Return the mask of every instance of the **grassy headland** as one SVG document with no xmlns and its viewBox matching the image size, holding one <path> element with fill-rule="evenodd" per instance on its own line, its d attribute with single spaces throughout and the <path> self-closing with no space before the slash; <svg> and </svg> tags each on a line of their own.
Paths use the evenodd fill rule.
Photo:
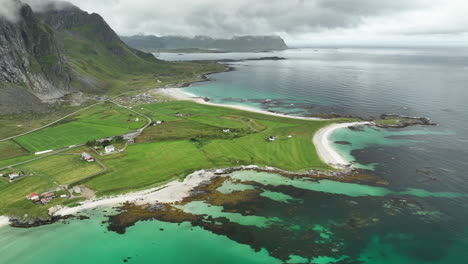
<svg viewBox="0 0 468 264">
<path fill-rule="evenodd" d="M 315 132 L 321 128 L 332 123 L 350 121 L 344 119 L 317 121 L 294 119 L 267 115 L 185 101 L 172 101 L 172 102 L 148 104 L 135 107 L 139 112 L 163 123 L 150 127 L 144 131 L 135 144 L 129 146 L 126 151 L 112 155 L 98 157 L 109 171 L 79 183 L 97 192 L 98 196 L 117 194 L 154 187 L 175 179 L 181 179 L 196 170 L 254 164 L 262 166 L 272 166 L 287 170 L 301 172 L 310 169 L 318 169 L 327 170 L 332 168 L 321 161 L 311 140 Z M 9 183 L 5 178 L 0 179 L 0 215 L 29 216 L 44 216 L 48 208 L 57 204 L 69 203 L 67 200 L 58 200 L 46 206 L 34 204 L 24 198 L 31 192 L 44 192 L 94 174 L 101 168 L 96 164 L 79 161 L 79 155 L 55 155 L 21 165 L 12 169 L 24 171 L 28 176 L 16 182 Z M 124 131 L 140 127 L 145 124 L 129 120 L 129 111 L 114 105 L 97 105 L 53 127 L 38 131 L 17 140 L 20 145 L 32 151 L 82 143 L 89 140 L 120 134 Z M 0 164 L 8 165 L 16 161 L 26 160 L 32 156 L 18 156 L 6 160 L 0 160 Z M 13 142 L 8 142 L 5 147 L 18 148 Z M 70 152 L 82 152 L 84 147 Z M 275 137 L 275 141 L 268 141 L 269 136 Z"/>
</svg>

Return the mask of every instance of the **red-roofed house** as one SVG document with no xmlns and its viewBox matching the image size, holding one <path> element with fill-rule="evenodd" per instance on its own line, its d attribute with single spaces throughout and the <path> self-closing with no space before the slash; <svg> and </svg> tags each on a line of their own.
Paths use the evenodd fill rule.
<svg viewBox="0 0 468 264">
<path fill-rule="evenodd" d="M 34 200 L 32 201 L 39 199 L 39 194 L 35 193 L 33 193 L 29 195 L 28 198 L 30 200 Z"/>
<path fill-rule="evenodd" d="M 85 152 L 84 151 L 81 155 L 81 160 L 89 162 L 91 162 L 95 161 L 95 158 L 89 154 Z"/>
</svg>

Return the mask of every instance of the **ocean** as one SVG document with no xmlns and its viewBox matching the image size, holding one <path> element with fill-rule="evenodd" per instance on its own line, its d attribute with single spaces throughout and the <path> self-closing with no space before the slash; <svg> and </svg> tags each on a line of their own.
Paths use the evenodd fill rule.
<svg viewBox="0 0 468 264">
<path fill-rule="evenodd" d="M 0 263 L 188 263 L 377 263 L 420 264 L 465 263 L 468 259 L 468 152 L 468 49 L 455 48 L 315 48 L 265 53 L 189 54 L 156 54 L 159 58 L 167 60 L 230 59 L 278 56 L 287 59 L 231 62 L 234 71 L 210 75 L 211 82 L 198 83 L 180 90 L 200 96 L 209 97 L 216 103 L 241 105 L 290 114 L 312 116 L 324 114 L 352 115 L 367 118 L 387 113 L 431 118 L 438 126 L 417 126 L 400 129 L 388 129 L 368 127 L 359 130 L 341 129 L 332 134 L 335 148 L 357 167 L 388 182 L 388 186 L 379 187 L 325 180 L 317 182 L 288 178 L 280 175 L 247 171 L 231 173 L 218 190 L 228 197 L 235 191 L 256 190 L 255 196 L 225 207 L 211 204 L 207 201 L 194 201 L 178 209 L 203 217 L 204 223 L 150 221 L 138 222 L 121 235 L 108 230 L 106 221 L 111 209 L 98 209 L 86 212 L 90 220 L 66 220 L 52 225 L 29 229 L 0 228 Z"/>
</svg>

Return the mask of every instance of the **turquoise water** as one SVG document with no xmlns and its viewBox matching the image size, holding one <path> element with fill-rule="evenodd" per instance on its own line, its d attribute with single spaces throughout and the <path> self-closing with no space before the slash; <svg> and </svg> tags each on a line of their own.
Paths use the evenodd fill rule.
<svg viewBox="0 0 468 264">
<path fill-rule="evenodd" d="M 354 167 L 363 169 L 374 170 L 377 163 L 365 164 L 360 164 L 352 154 L 353 151 L 366 149 L 370 146 L 377 146 L 381 147 L 383 146 L 396 148 L 400 146 L 409 146 L 414 145 L 428 139 L 421 139 L 416 136 L 425 136 L 429 135 L 442 137 L 449 135 L 453 135 L 453 133 L 448 131 L 435 131 L 428 129 L 413 130 L 391 131 L 375 127 L 363 126 L 358 131 L 345 128 L 336 130 L 331 136 L 330 140 L 334 141 L 333 147 L 341 153 L 345 158 L 347 160 L 354 163 Z M 337 141 L 346 141 L 352 144 L 338 144 Z M 415 136 L 411 139 L 405 138 L 405 136 Z"/>
<path fill-rule="evenodd" d="M 240 171 L 230 174 L 229 176 L 236 180 L 247 181 L 254 181 L 263 184 L 273 186 L 285 185 L 292 186 L 298 189 L 303 189 L 320 192 L 345 195 L 354 197 L 363 196 L 375 196 L 398 195 L 408 195 L 420 197 L 458 198 L 464 197 L 468 197 L 468 194 L 457 193 L 453 192 L 432 192 L 421 189 L 409 188 L 399 191 L 393 191 L 387 188 L 371 186 L 361 184 L 349 183 L 345 183 L 329 180 L 312 181 L 309 179 L 290 179 L 277 174 L 249 171 Z"/>
<path fill-rule="evenodd" d="M 266 251 L 255 252 L 248 246 L 236 243 L 223 236 L 213 234 L 198 227 L 193 227 L 190 223 L 176 224 L 155 221 L 138 223 L 135 227 L 129 229 L 125 235 L 120 235 L 110 232 L 100 223 L 105 217 L 94 215 L 91 220 L 81 220 L 69 221 L 68 225 L 62 223 L 31 229 L 0 228 L 0 257 L 1 263 L 12 263 L 19 264 L 36 263 L 40 264 L 51 263 L 67 263 L 71 264 L 94 263 L 123 263 L 123 259 L 130 258 L 127 263 L 260 263 L 282 263 L 269 256 Z"/>
<path fill-rule="evenodd" d="M 389 186 L 384 187 L 345 183 L 328 180 L 290 179 L 280 175 L 254 172 L 235 172 L 217 191 L 225 195 L 247 190 L 257 190 L 259 195 L 253 199 L 236 204 L 212 205 L 209 200 L 192 202 L 179 208 L 204 218 L 204 226 L 187 222 L 178 224 L 155 221 L 140 222 L 126 230 L 124 236 L 109 231 L 103 221 L 108 213 L 98 210 L 91 212 L 91 220 L 69 220 L 52 225 L 29 229 L 0 228 L 0 263 L 104 263 L 200 263 L 336 263 L 429 264 L 464 263 L 468 256 L 468 183 L 466 173 L 468 169 L 468 125 L 466 121 L 468 92 L 467 87 L 468 50 L 425 49 L 421 50 L 393 49 L 320 49 L 272 53 L 289 59 L 284 61 L 257 61 L 234 63 L 236 71 L 213 75 L 214 81 L 185 88 L 188 92 L 212 98 L 215 103 L 237 104 L 294 114 L 309 115 L 332 113 L 369 117 L 387 113 L 430 117 L 440 125 L 432 127 L 414 127 L 403 129 L 387 129 L 365 128 L 359 131 L 341 129 L 332 135 L 333 141 L 346 141 L 351 144 L 333 144 L 346 158 L 355 162 L 357 166 L 389 182 Z M 262 57 L 268 54 L 161 55 L 167 59 L 198 59 L 211 56 Z"/>
</svg>

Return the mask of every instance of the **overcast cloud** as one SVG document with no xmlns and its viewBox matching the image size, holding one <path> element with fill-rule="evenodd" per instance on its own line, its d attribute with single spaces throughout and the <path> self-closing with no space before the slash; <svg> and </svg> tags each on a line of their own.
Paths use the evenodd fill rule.
<svg viewBox="0 0 468 264">
<path fill-rule="evenodd" d="M 464 0 L 221 0 L 86 0 L 69 0 L 74 4 L 89 12 L 100 13 L 119 35 L 149 34 L 158 35 L 183 35 L 187 36 L 206 35 L 217 37 L 228 37 L 236 35 L 280 35 L 287 39 L 288 44 L 298 45 L 312 43 L 350 43 L 363 41 L 376 43 L 429 41 L 433 43 L 450 41 L 462 43 L 468 40 L 468 1 Z M 26 0 L 35 4 L 44 2 L 47 0 Z M 3 11 L 6 2 L 11 0 L 0 0 Z"/>
</svg>

